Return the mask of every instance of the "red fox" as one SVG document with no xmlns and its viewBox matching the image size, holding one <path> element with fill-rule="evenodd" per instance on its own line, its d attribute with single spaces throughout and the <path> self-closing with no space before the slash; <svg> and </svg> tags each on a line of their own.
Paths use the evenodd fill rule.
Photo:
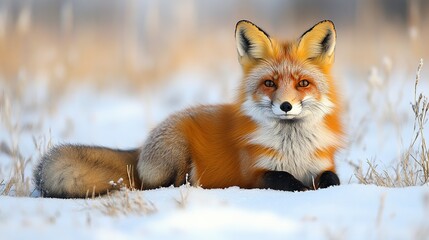
<svg viewBox="0 0 429 240">
<path fill-rule="evenodd" d="M 36 186 L 45 197 L 77 198 L 95 194 L 103 194 L 115 189 L 114 183 L 120 179 L 125 186 L 133 185 L 142 190 L 171 186 L 179 186 L 187 182 L 193 185 L 205 188 L 225 188 L 233 186 L 244 188 L 265 188 L 289 191 L 300 191 L 322 188 L 341 184 L 335 172 L 334 156 L 343 144 L 343 132 L 341 120 L 341 108 L 336 88 L 330 72 L 334 61 L 334 52 L 336 40 L 336 32 L 333 22 L 327 20 L 319 22 L 295 41 L 278 41 L 251 22 L 243 20 L 236 24 L 235 34 L 238 57 L 244 75 L 235 101 L 231 104 L 198 106 L 173 114 L 153 129 L 142 147 L 131 150 L 118 150 L 95 146 L 63 145 L 54 147 L 43 156 L 33 172 Z"/>
</svg>

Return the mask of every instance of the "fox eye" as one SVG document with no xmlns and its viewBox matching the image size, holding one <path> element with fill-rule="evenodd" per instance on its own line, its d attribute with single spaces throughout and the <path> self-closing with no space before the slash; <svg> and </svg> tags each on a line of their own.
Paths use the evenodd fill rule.
<svg viewBox="0 0 429 240">
<path fill-rule="evenodd" d="M 264 84 L 266 87 L 271 87 L 269 88 L 274 87 L 275 87 L 275 83 L 271 80 L 266 80 L 265 79 Z"/>
<path fill-rule="evenodd" d="M 308 80 L 304 79 L 305 80 L 302 80 L 298 83 L 299 87 L 305 87 L 309 86 L 310 82 Z"/>
</svg>

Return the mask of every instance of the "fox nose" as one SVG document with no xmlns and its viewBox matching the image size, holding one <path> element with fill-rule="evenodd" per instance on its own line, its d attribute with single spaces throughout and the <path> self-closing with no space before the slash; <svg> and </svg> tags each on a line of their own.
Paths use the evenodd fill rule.
<svg viewBox="0 0 429 240">
<path fill-rule="evenodd" d="M 283 102 L 280 106 L 280 109 L 286 113 L 290 111 L 291 109 L 292 111 L 292 106 L 289 102 L 285 101 L 287 102 Z"/>
</svg>

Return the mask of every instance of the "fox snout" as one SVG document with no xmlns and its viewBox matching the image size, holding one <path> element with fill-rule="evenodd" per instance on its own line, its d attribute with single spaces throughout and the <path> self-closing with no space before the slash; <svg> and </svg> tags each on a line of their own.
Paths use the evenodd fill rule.
<svg viewBox="0 0 429 240">
<path fill-rule="evenodd" d="M 292 106 L 293 108 L 292 104 L 287 101 L 286 101 L 281 104 L 280 105 L 280 109 L 286 113 L 290 111 L 291 109 L 292 111 Z"/>
<path fill-rule="evenodd" d="M 288 101 L 278 102 L 274 101 L 272 104 L 272 110 L 275 115 L 282 119 L 292 119 L 298 116 L 302 111 L 302 106 L 300 102 L 295 103 Z"/>
</svg>

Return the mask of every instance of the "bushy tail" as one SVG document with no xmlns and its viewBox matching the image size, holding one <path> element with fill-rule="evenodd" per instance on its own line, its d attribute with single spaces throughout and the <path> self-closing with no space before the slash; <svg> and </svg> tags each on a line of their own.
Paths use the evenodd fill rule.
<svg viewBox="0 0 429 240">
<path fill-rule="evenodd" d="M 123 186 L 134 188 L 140 188 L 141 183 L 136 170 L 136 167 L 140 152 L 140 149 L 122 150 L 93 146 L 71 145 L 61 145 L 51 148 L 42 158 L 34 170 L 34 181 L 37 189 L 41 192 L 43 197 L 74 198 L 82 198 L 100 195 L 119 188 Z"/>
</svg>

